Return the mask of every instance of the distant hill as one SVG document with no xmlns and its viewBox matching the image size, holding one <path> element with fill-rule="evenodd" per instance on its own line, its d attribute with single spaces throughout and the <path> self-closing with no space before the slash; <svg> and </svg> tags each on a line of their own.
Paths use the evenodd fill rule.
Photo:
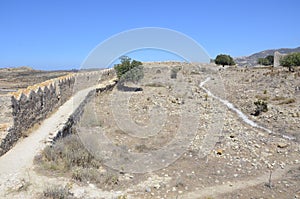
<svg viewBox="0 0 300 199">
<path fill-rule="evenodd" d="M 238 57 L 234 59 L 236 63 L 240 66 L 252 66 L 257 65 L 257 59 L 259 58 L 263 58 L 269 55 L 274 55 L 274 52 L 277 51 L 281 53 L 286 54 L 294 52 L 300 52 L 300 47 L 296 48 L 286 48 L 274 49 L 266 50 L 256 53 L 253 54 L 249 56 Z"/>
</svg>

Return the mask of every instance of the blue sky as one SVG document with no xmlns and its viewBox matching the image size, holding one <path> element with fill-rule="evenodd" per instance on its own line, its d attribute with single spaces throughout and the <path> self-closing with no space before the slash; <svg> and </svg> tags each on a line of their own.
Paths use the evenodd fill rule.
<svg viewBox="0 0 300 199">
<path fill-rule="evenodd" d="M 272 48 L 291 47 L 291 48 L 300 46 L 300 28 L 299 24 L 300 14 L 300 0 L 273 1 L 269 0 L 253 0 L 249 1 L 235 0 L 220 1 L 212 0 L 161 1 L 156 0 L 146 1 L 136 1 L 130 0 L 124 1 L 108 0 L 110 1 L 92 0 L 79 1 L 55 0 L 34 1 L 0 0 L 0 67 L 30 66 L 34 68 L 47 70 L 79 68 L 81 64 L 91 51 L 100 43 L 112 36 L 126 30 L 145 27 L 159 27 L 171 29 L 181 32 L 194 39 L 213 57 L 220 53 L 224 53 L 236 56 L 249 55 L 258 51 Z M 131 54 L 137 59 L 144 61 L 168 59 L 173 58 L 169 53 L 152 52 L 148 51 L 143 53 Z"/>
</svg>

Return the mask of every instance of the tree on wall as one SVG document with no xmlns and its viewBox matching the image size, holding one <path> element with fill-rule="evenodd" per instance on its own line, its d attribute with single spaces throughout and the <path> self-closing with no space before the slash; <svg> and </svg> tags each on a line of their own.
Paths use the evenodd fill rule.
<svg viewBox="0 0 300 199">
<path fill-rule="evenodd" d="M 217 56 L 215 59 L 215 63 L 218 65 L 222 65 L 224 67 L 226 65 L 235 65 L 235 63 L 233 59 L 230 55 L 222 54 L 218 55 Z"/>
<path fill-rule="evenodd" d="M 288 67 L 289 69 L 289 71 L 293 71 L 293 67 L 300 66 L 300 53 L 298 52 L 296 53 L 292 53 L 285 56 L 280 59 L 280 65 L 285 66 L 283 67 Z"/>
</svg>

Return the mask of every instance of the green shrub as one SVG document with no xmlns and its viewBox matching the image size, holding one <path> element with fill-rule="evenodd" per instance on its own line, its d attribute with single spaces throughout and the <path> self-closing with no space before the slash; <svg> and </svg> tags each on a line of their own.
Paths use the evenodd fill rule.
<svg viewBox="0 0 300 199">
<path fill-rule="evenodd" d="M 255 112 L 253 114 L 254 116 L 258 116 L 259 115 L 263 112 L 267 112 L 268 111 L 267 102 L 266 102 L 262 100 L 258 100 L 254 102 L 254 104 L 256 107 Z"/>
<path fill-rule="evenodd" d="M 144 76 L 142 62 L 134 60 L 131 61 L 131 58 L 125 56 L 120 57 L 121 63 L 114 66 L 115 71 L 116 69 L 117 76 L 120 80 L 120 81 L 124 82 L 128 81 L 136 83 L 137 82 L 141 80 Z"/>
<path fill-rule="evenodd" d="M 300 52 L 296 52 L 298 53 L 292 53 L 285 56 L 280 59 L 280 65 L 285 66 L 283 67 L 288 67 L 289 69 L 289 71 L 293 71 L 293 67 L 298 66 L 300 66 Z"/>
</svg>

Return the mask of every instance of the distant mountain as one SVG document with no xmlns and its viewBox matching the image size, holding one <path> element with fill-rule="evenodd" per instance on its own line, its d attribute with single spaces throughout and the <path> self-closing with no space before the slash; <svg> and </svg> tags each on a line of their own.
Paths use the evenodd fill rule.
<svg viewBox="0 0 300 199">
<path fill-rule="evenodd" d="M 275 54 L 273 53 L 277 51 L 284 54 L 286 54 L 294 52 L 300 52 L 300 47 L 296 48 L 286 48 L 274 49 L 266 50 L 256 53 L 253 54 L 249 56 L 238 57 L 234 59 L 236 63 L 240 66 L 253 66 L 257 65 L 257 59 L 259 58 L 263 58 L 269 55 L 273 55 Z"/>
</svg>

